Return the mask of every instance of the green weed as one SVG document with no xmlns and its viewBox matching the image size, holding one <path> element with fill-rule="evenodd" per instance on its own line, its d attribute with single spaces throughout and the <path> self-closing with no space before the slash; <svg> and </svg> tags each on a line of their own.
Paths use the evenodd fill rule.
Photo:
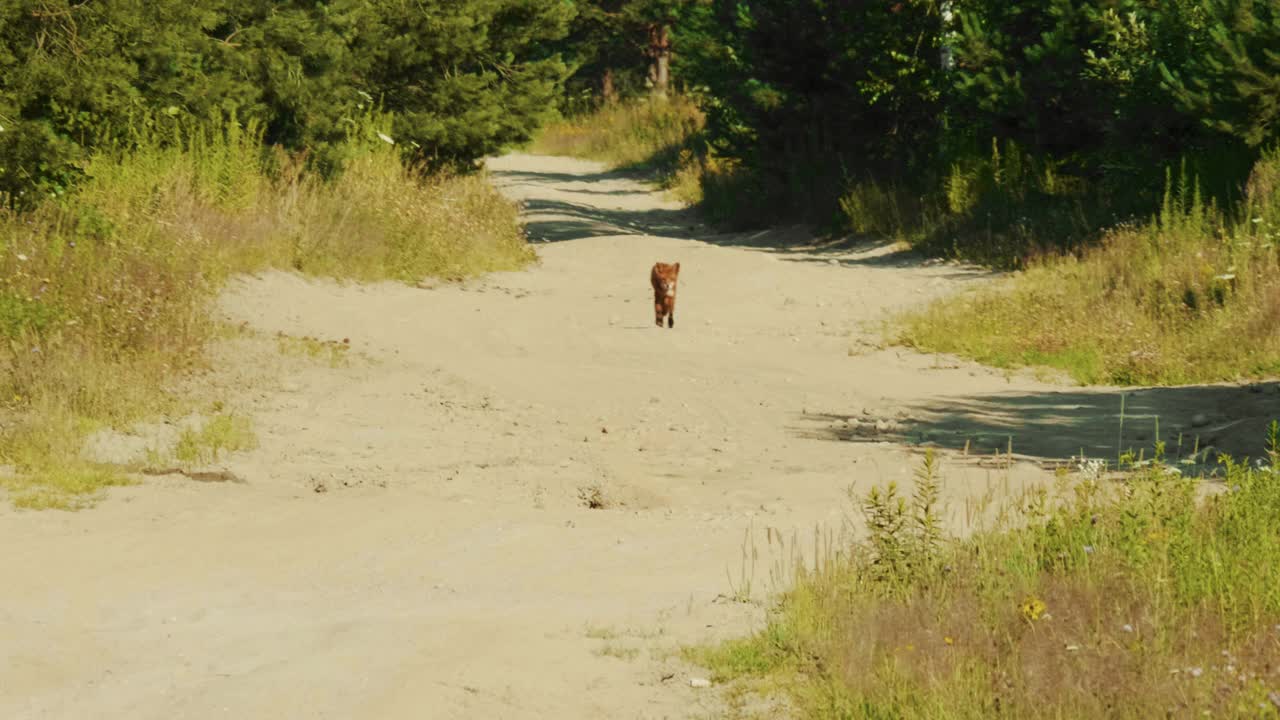
<svg viewBox="0 0 1280 720">
<path fill-rule="evenodd" d="M 12 476 L 0 475 L 0 484 L 9 494 L 9 499 L 16 508 L 38 510 L 54 509 L 61 510 L 75 510 L 92 505 L 106 488 L 133 484 L 132 480 L 117 468 L 84 462 L 50 463 L 24 473 Z"/>
<path fill-rule="evenodd" d="M 350 344 L 349 339 L 337 340 L 322 340 L 312 337 L 297 337 L 279 333 L 276 338 L 279 351 L 284 354 L 297 355 L 323 361 L 331 367 L 344 367 L 348 365 L 350 356 Z"/>
<path fill-rule="evenodd" d="M 217 461 L 224 453 L 252 449 L 257 446 L 257 440 L 248 417 L 226 414 L 220 414 L 206 421 L 198 430 L 186 429 L 181 433 L 173 451 L 175 459 L 186 466 Z"/>
</svg>

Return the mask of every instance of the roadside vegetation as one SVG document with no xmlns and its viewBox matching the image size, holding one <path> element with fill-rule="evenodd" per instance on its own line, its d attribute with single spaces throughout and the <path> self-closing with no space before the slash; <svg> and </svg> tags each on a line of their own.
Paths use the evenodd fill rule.
<svg viewBox="0 0 1280 720">
<path fill-rule="evenodd" d="M 866 523 L 862 539 L 828 544 L 818 562 L 795 572 L 794 584 L 771 611 L 765 629 L 752 637 L 685 651 L 688 658 L 709 667 L 741 705 L 754 694 L 784 694 L 802 718 L 1024 718 L 1279 717 L 1280 709 L 1280 535 L 1280 472 L 1276 471 L 1278 426 L 1271 426 L 1268 451 L 1255 460 L 1222 461 L 1210 485 L 1179 473 L 1179 465 L 1159 454 L 1145 461 L 1122 459 L 1122 472 L 1110 473 L 1100 461 L 1082 462 L 1079 473 L 999 506 L 966 508 L 971 527 L 963 540 L 944 535 L 938 498 L 943 479 L 932 456 L 925 459 L 910 490 L 890 485 L 850 499 Z M 1201 499 L 1204 486 L 1222 489 Z"/>
<path fill-rule="evenodd" d="M 123 426 L 153 414 L 176 411 L 184 400 L 166 391 L 178 373 L 203 366 L 205 348 L 218 332 L 210 303 L 226 277 L 273 267 L 339 279 L 415 281 L 428 276 L 453 278 L 522 267 L 534 258 L 518 227 L 516 210 L 477 175 L 422 175 L 403 165 L 399 153 L 372 125 L 343 147 L 346 156 L 342 171 L 327 179 L 306 171 L 297 157 L 263 150 L 259 131 L 231 121 L 176 130 L 178 141 L 145 138 L 125 152 L 98 151 L 82 165 L 86 178 L 64 196 L 27 211 L 0 211 L 0 327 L 7 341 L 0 349 L 0 389 L 6 421 L 0 432 L 0 464 L 11 464 L 21 479 L 0 482 L 24 488 L 17 501 L 39 488 L 63 488 L 78 496 L 119 478 L 119 471 L 87 466 L 77 448 L 86 431 L 103 426 Z"/>
<path fill-rule="evenodd" d="M 182 375 L 205 366 L 207 347 L 220 331 L 211 312 L 214 296 L 231 275 L 275 268 L 340 279 L 418 281 L 427 276 L 453 278 L 522 267 L 535 259 L 518 225 L 517 209 L 489 186 L 474 161 L 511 143 L 523 142 L 541 120 L 565 67 L 539 44 L 564 33 L 570 13 L 564 6 L 505 2 L 301 5 L 228 2 L 209 9 L 167 0 L 146 4 L 52 1 L 0 7 L 0 485 L 18 507 L 76 508 L 92 502 L 102 488 L 131 482 L 133 468 L 92 462 L 81 449 L 88 434 L 158 416 L 186 415 L 197 400 L 177 392 Z M 218 415 L 157 453 L 189 466 L 253 444 L 251 427 Z M 377 55 L 394 37 L 401 39 L 390 57 Z M 502 74 L 488 66 L 490 56 L 505 57 Z"/>
<path fill-rule="evenodd" d="M 1045 366 L 1060 368 L 1082 384 L 1167 385 L 1273 377 L 1280 374 L 1280 211 L 1280 154 L 1268 152 L 1257 164 L 1246 186 L 1245 202 L 1229 214 L 1209 204 L 1187 180 L 1168 184 L 1161 210 L 1149 221 L 1121 226 L 1108 231 L 1097 247 L 1077 257 L 1043 259 L 1003 285 L 933 304 L 921 311 L 907 314 L 892 332 L 896 340 L 924 351 L 955 353 L 998 367 Z"/>
</svg>

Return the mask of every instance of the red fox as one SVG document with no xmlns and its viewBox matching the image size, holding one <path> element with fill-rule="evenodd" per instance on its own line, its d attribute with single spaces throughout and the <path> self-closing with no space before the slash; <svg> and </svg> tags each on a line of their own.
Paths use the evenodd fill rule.
<svg viewBox="0 0 1280 720">
<path fill-rule="evenodd" d="M 674 328 L 674 311 L 676 296 L 677 281 L 681 263 L 668 264 L 659 262 L 654 265 L 651 272 L 651 283 L 655 296 L 655 303 L 656 325 L 662 327 L 665 316 L 668 328 Z"/>
</svg>

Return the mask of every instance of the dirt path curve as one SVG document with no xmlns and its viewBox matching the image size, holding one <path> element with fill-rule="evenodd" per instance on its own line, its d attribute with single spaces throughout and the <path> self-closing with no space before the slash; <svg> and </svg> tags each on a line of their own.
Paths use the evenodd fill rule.
<svg viewBox="0 0 1280 720">
<path fill-rule="evenodd" d="M 706 236 L 693 217 L 628 178 L 581 161 L 512 155 L 490 163 L 503 192 L 522 200 L 542 262 L 531 270 L 427 290 L 396 285 L 342 286 L 277 272 L 236 282 L 222 301 L 227 316 L 262 333 L 349 340 L 358 356 L 347 368 L 275 356 L 273 343 L 249 338 L 227 341 L 204 389 L 253 414 L 261 446 L 229 463 L 244 484 L 197 484 L 174 476 L 115 491 L 94 510 L 73 514 L 0 511 L 0 718 L 705 718 L 718 707 L 716 691 L 691 689 L 677 651 L 681 644 L 745 632 L 762 617 L 760 607 L 728 598 L 743 585 L 743 541 L 761 551 L 750 593 L 760 598 L 777 548 L 764 541 L 767 527 L 808 540 L 816 524 L 838 527 L 846 513 L 845 488 L 908 478 L 914 462 L 908 449 L 875 436 L 911 441 L 911 415 L 938 401 L 1053 390 L 958 363 L 868 347 L 861 324 L 981 278 L 956 266 L 919 264 L 886 249 L 770 252 L 771 235 Z M 646 274 L 659 259 L 683 263 L 675 330 L 653 328 Z M 950 461 L 947 486 L 959 524 L 965 496 L 983 494 L 996 480 L 982 467 Z M 993 421 L 988 445 L 1004 446 L 1000 421 Z M 1032 465 L 1017 465 L 1013 481 L 1041 474 Z M 610 507 L 589 510 L 581 500 L 594 494 Z"/>
</svg>

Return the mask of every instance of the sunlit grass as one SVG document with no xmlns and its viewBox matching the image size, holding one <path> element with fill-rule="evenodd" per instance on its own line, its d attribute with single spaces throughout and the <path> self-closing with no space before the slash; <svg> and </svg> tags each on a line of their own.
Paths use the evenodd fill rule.
<svg viewBox="0 0 1280 720">
<path fill-rule="evenodd" d="M 1060 368 L 1080 383 L 1153 384 L 1163 385 L 1269 377 L 1280 374 L 1280 232 L 1280 184 L 1255 182 L 1241 219 L 1231 223 L 1212 207 L 1206 207 L 1191 189 L 1168 191 L 1162 212 L 1149 223 L 1115 228 L 1098 247 L 1078 257 L 1055 258 L 1038 264 L 998 287 L 939 301 L 902 319 L 896 339 L 924 351 L 953 353 L 1000 367 L 1036 365 Z M 1257 164 L 1255 179 L 1280 172 L 1280 156 L 1270 154 Z"/>
<path fill-rule="evenodd" d="M 892 485 L 852 498 L 866 522 L 866 533 L 796 572 L 794 583 L 771 613 L 766 628 L 752 637 L 687 651 L 686 657 L 709 667 L 718 683 L 786 694 L 801 716 L 814 718 L 1151 717 L 1278 717 L 1280 682 L 1280 564 L 1280 473 L 1273 465 L 1280 427 L 1273 426 L 1261 463 L 1223 462 L 1217 474 L 1226 491 L 1204 497 L 1198 479 L 1188 478 L 1158 460 L 1128 467 L 1120 480 L 1095 473 L 1063 474 L 1053 487 L 1036 488 L 990 513 L 961 540 L 934 532 L 945 510 L 936 504 L 943 479 L 933 460 L 926 461 L 909 495 Z"/>
<path fill-rule="evenodd" d="M 122 428 L 145 417 L 176 412 L 186 400 L 172 390 L 176 377 L 205 363 L 205 350 L 220 332 L 209 311 L 221 284 L 232 275 L 274 267 L 341 279 L 417 281 L 430 276 L 456 278 L 522 267 L 535 259 L 518 225 L 517 209 L 478 175 L 424 175 L 402 164 L 398 148 L 379 137 L 375 118 L 366 127 L 352 135 L 341 172 L 326 180 L 306 170 L 303 159 L 264 149 L 258 129 L 231 122 L 193 127 L 175 137 L 142 137 L 132 149 L 100 151 L 84 165 L 85 179 L 70 194 L 26 212 L 0 211 L 0 458 L 0 465 L 15 465 L 24 485 L 55 495 L 111 476 L 78 471 L 67 481 L 59 459 L 78 456 L 86 428 L 104 425 Z M 218 443 L 210 436 L 191 447 Z M 57 506 L 44 500 L 26 506 Z"/>
</svg>

